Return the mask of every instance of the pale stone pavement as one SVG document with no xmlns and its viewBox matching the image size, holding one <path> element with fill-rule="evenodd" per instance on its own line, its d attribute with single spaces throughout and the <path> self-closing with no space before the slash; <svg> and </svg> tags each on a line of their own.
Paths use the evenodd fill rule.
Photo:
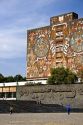
<svg viewBox="0 0 83 125">
<path fill-rule="evenodd" d="M 11 114 L 13 115 L 7 114 L 0 114 L 0 125 L 83 125 L 83 113 L 72 113 L 69 115 L 66 113 L 22 113 L 20 114 Z"/>
</svg>

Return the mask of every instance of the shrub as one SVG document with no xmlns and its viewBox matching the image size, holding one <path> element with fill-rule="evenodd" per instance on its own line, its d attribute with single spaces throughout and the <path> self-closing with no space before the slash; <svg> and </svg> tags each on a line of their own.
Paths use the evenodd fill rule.
<svg viewBox="0 0 83 125">
<path fill-rule="evenodd" d="M 60 67 L 56 68 L 52 68 L 51 71 L 51 76 L 48 78 L 47 83 L 50 84 L 68 84 L 75 83 L 77 79 L 77 78 L 76 74 L 69 70 L 68 68 L 66 69 L 63 67 Z"/>
</svg>

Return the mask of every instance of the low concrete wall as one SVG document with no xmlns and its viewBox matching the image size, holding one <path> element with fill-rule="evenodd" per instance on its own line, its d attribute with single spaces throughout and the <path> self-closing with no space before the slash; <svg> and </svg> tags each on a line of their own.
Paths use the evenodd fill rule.
<svg viewBox="0 0 83 125">
<path fill-rule="evenodd" d="M 70 104 L 71 104 L 72 108 L 83 108 L 83 84 L 73 84 L 71 85 L 39 85 L 27 86 L 29 85 L 25 86 L 18 86 L 17 91 L 17 99 L 20 100 L 30 100 L 37 101 L 38 103 L 42 102 L 40 103 L 49 104 L 57 104 L 65 106 L 65 105 Z"/>
</svg>

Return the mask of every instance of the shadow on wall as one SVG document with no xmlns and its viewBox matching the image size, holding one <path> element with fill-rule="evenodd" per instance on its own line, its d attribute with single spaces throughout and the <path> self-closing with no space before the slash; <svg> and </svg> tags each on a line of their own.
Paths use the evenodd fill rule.
<svg viewBox="0 0 83 125">
<path fill-rule="evenodd" d="M 13 110 L 13 112 L 16 113 L 58 113 L 63 112 L 61 113 L 67 112 L 66 109 L 66 107 L 62 106 L 63 105 L 53 104 L 40 104 L 42 103 L 39 104 L 35 101 L 21 101 L 17 100 L 19 101 L 12 100 L 14 101 L 10 100 L 12 101 L 1 100 L 0 103 L 0 113 L 10 113 L 10 107 L 12 104 Z M 71 108 L 71 112 L 82 112 L 83 114 L 83 107 L 82 109 L 80 108 L 81 109 L 77 108 Z"/>
</svg>

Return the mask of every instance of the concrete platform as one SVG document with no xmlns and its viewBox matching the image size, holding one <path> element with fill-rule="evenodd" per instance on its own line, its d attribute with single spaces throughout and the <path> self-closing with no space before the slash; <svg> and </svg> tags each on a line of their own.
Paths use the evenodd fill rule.
<svg viewBox="0 0 83 125">
<path fill-rule="evenodd" d="M 19 113 L 21 114 L 17 113 L 19 114 L 11 114 L 13 115 L 7 114 L 0 114 L 0 125 L 83 125 L 83 113 L 72 113 L 69 115 L 66 113 Z"/>
</svg>

